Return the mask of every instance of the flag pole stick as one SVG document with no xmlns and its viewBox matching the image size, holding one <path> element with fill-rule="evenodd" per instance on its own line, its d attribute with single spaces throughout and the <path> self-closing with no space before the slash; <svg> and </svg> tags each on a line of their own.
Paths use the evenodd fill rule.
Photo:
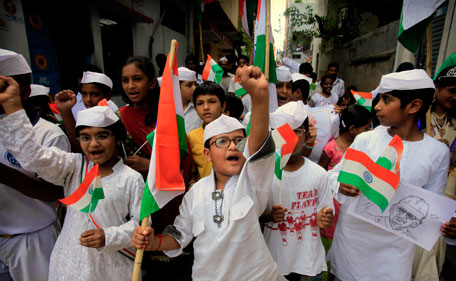
<svg viewBox="0 0 456 281">
<path fill-rule="evenodd" d="M 143 258 L 144 250 L 145 249 L 137 249 L 134 264 L 134 268 L 133 272 L 132 281 L 138 281 L 141 273 L 141 266 Z M 177 40 L 173 39 L 171 42 L 171 46 L 169 55 L 168 60 L 169 58 L 169 65 L 172 72 L 174 59 L 175 52 L 177 45 Z M 142 220 L 141 226 L 143 230 L 144 229 L 148 226 L 149 219 L 149 215 Z"/>
<path fill-rule="evenodd" d="M 279 197 L 279 203 L 281 207 L 282 205 L 282 178 L 280 181 Z"/>
<path fill-rule="evenodd" d="M 136 150 L 138 151 L 134 151 L 136 152 L 131 156 L 135 156 L 148 142 L 148 140 L 147 140 Z"/>
<path fill-rule="evenodd" d="M 267 81 L 269 82 L 269 70 L 270 50 L 270 36 L 271 32 L 270 13 L 270 0 L 266 0 L 265 2 L 266 6 L 266 37 L 265 41 L 266 41 L 265 55 L 265 59 L 264 74 Z"/>
<path fill-rule="evenodd" d="M 202 33 L 202 28 L 201 21 L 199 21 L 199 27 L 200 43 L 200 47 L 201 59 L 203 63 L 204 61 L 205 56 L 204 58 L 203 44 Z M 198 66 L 199 68 L 199 65 Z"/>
<path fill-rule="evenodd" d="M 426 41 L 426 71 L 429 76 L 431 76 L 432 70 L 432 21 L 427 28 Z"/>
</svg>

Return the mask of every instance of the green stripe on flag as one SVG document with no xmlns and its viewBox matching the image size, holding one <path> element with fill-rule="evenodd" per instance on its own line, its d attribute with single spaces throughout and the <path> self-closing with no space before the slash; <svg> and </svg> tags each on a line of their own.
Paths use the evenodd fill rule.
<svg viewBox="0 0 456 281">
<path fill-rule="evenodd" d="M 267 35 L 264 34 L 257 36 L 255 55 L 254 61 L 254 65 L 258 67 L 260 67 L 261 70 L 264 74 L 265 62 L 265 46 L 266 36 Z M 277 78 L 276 73 L 273 44 L 271 42 L 270 45 L 270 54 L 269 59 L 270 57 L 269 72 L 269 83 L 277 83 Z"/>
<path fill-rule="evenodd" d="M 426 32 L 426 30 L 432 20 L 433 15 L 425 19 L 404 31 L 403 24 L 403 15 L 401 15 L 401 20 L 397 37 L 399 42 L 406 48 L 413 53 L 417 53 L 416 52 L 420 45 Z"/>
<path fill-rule="evenodd" d="M 179 115 L 176 115 L 177 120 L 178 132 L 179 142 L 180 158 L 181 160 L 185 158 L 188 155 L 186 134 L 185 129 L 185 121 L 183 117 Z"/>
<path fill-rule="evenodd" d="M 148 184 L 148 180 L 146 180 L 146 182 L 141 203 L 140 216 L 140 221 L 151 214 L 159 210 L 160 209 L 155 199 L 151 193 L 150 188 Z"/>
<path fill-rule="evenodd" d="M 361 97 L 359 97 L 358 102 L 358 104 L 363 105 L 366 101 L 367 100 Z"/>
<path fill-rule="evenodd" d="M 337 180 L 342 183 L 349 184 L 354 186 L 361 190 L 364 195 L 373 202 L 380 207 L 382 213 L 387 209 L 389 203 L 387 199 L 380 193 L 370 187 L 362 178 L 357 175 L 343 171 L 341 169 Z"/>
<path fill-rule="evenodd" d="M 212 71 L 215 73 L 214 82 L 218 84 L 220 83 L 223 76 L 223 69 L 217 64 L 215 64 L 211 66 Z"/>
<path fill-rule="evenodd" d="M 282 179 L 282 174 L 283 170 L 280 167 L 281 159 L 280 155 L 276 152 L 275 153 L 275 173 L 276 177 L 280 180 Z"/>
<path fill-rule="evenodd" d="M 393 165 L 393 163 L 387 158 L 382 156 L 380 157 L 379 157 L 377 161 L 375 162 L 379 165 L 388 170 L 392 170 L 391 169 Z"/>
</svg>

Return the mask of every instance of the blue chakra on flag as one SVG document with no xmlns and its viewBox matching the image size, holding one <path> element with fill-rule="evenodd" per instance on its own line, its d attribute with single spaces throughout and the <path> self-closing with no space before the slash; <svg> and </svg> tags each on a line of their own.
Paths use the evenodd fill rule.
<svg viewBox="0 0 456 281">
<path fill-rule="evenodd" d="M 373 178 L 370 172 L 366 171 L 363 173 L 363 177 L 366 182 L 370 184 L 371 182 L 372 184 Z"/>
<path fill-rule="evenodd" d="M 88 193 L 91 194 L 92 194 L 94 189 L 94 187 L 93 189 L 94 184 L 92 184 L 89 186 Z"/>
<path fill-rule="evenodd" d="M 13 166 L 19 168 L 21 168 L 21 165 L 19 163 L 10 152 L 7 151 L 4 156 L 5 160 L 6 160 Z"/>
</svg>

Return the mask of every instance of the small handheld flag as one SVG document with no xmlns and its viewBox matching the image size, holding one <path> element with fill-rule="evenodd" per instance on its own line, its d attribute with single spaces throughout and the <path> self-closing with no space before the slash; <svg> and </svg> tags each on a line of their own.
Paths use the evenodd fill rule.
<svg viewBox="0 0 456 281">
<path fill-rule="evenodd" d="M 372 110 L 372 93 L 368 92 L 358 92 L 351 90 L 351 92 L 355 99 L 358 104 L 364 107 L 370 111 Z"/>
<path fill-rule="evenodd" d="M 63 199 L 58 200 L 68 206 L 82 212 L 89 213 L 93 212 L 97 206 L 98 201 L 105 198 L 103 190 L 101 184 L 101 180 L 99 172 L 98 163 L 92 167 L 78 188 L 69 196 Z"/>
<path fill-rule="evenodd" d="M 396 191 L 400 182 L 400 159 L 403 149 L 403 145 L 401 139 L 396 135 L 390 142 L 384 153 L 379 158 L 376 162 L 372 161 L 368 155 L 360 151 L 348 148 L 344 158 L 344 162 L 338 177 L 338 182 L 352 185 L 356 187 L 370 200 L 378 206 L 384 212 L 388 206 Z"/>
<path fill-rule="evenodd" d="M 234 78 L 234 83 L 236 96 L 242 96 L 248 92 L 242 87 L 238 81 L 236 74 Z"/>
<path fill-rule="evenodd" d="M 298 137 L 288 123 L 272 131 L 272 136 L 276 145 L 276 150 L 275 157 L 276 161 L 275 168 L 275 173 L 276 177 L 280 180 L 282 179 L 282 172 L 291 155 L 298 140 Z"/>
<path fill-rule="evenodd" d="M 212 81 L 216 83 L 220 83 L 223 75 L 223 69 L 212 59 L 210 55 L 207 55 L 207 61 L 203 70 L 202 77 L 203 80 L 208 81 Z"/>
</svg>

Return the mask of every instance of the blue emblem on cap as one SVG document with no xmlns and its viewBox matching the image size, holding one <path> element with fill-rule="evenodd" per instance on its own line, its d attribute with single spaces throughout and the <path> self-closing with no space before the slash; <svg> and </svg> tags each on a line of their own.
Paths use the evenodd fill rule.
<svg viewBox="0 0 456 281">
<path fill-rule="evenodd" d="M 19 163 L 10 152 L 7 151 L 4 156 L 5 160 L 6 160 L 13 166 L 19 168 L 21 168 L 21 165 Z"/>
<path fill-rule="evenodd" d="M 363 177 L 366 182 L 370 184 L 371 182 L 372 184 L 373 179 L 372 174 L 367 171 L 366 170 L 363 174 Z"/>
</svg>

